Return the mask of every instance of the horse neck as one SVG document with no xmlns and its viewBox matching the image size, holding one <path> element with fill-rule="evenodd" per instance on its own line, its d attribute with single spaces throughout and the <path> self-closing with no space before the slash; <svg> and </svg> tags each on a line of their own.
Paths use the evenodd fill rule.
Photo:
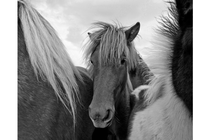
<svg viewBox="0 0 210 140">
<path fill-rule="evenodd" d="M 132 91 L 132 90 L 129 84 L 127 82 L 124 86 L 123 84 L 121 88 L 120 92 L 121 91 L 118 95 L 118 97 L 116 97 L 116 106 L 115 104 L 116 108 L 116 112 L 120 114 L 121 115 L 127 114 L 128 110 L 129 112 L 130 106 L 130 94 Z M 119 110 L 117 109 L 119 106 Z M 124 114 L 121 114 L 122 113 Z"/>
<path fill-rule="evenodd" d="M 121 86 L 123 86 L 120 95 L 119 93 L 118 102 L 116 104 L 116 113 L 115 124 L 113 130 L 116 131 L 115 133 L 119 139 L 126 139 L 127 135 L 127 131 L 129 119 L 130 114 L 131 110 L 130 103 L 130 94 L 132 91 L 132 86 L 129 80 L 131 79 L 127 79 L 126 84 Z M 128 78 L 129 74 L 127 77 Z"/>
<path fill-rule="evenodd" d="M 154 75 L 150 70 L 146 63 L 141 59 L 140 60 L 137 66 L 129 72 L 130 78 L 133 88 L 134 89 L 141 85 L 148 85 L 151 80 L 152 79 Z"/>
</svg>

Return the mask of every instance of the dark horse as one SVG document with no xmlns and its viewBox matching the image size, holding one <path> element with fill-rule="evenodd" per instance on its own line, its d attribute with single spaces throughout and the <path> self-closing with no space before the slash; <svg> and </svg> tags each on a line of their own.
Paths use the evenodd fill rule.
<svg viewBox="0 0 210 140">
<path fill-rule="evenodd" d="M 80 68 L 78 69 L 74 66 L 65 50 L 64 46 L 52 27 L 28 2 L 23 0 L 18 2 L 18 139 L 23 140 L 58 140 L 63 139 L 91 140 L 94 128 L 88 114 L 88 107 L 91 102 L 93 90 L 92 80 L 86 74 L 84 69 Z"/>
<path fill-rule="evenodd" d="M 134 103 L 130 97 L 130 93 L 131 93 L 133 89 L 140 85 L 144 85 L 149 83 L 148 79 L 151 79 L 152 74 L 147 66 L 138 54 L 134 46 L 133 41 L 139 32 L 140 26 L 139 22 L 133 26 L 129 28 L 121 27 L 102 22 L 98 22 L 94 24 L 98 30 L 90 34 L 90 41 L 88 44 L 86 52 L 86 59 L 91 63 L 89 68 L 94 84 L 94 93 L 92 101 L 89 107 L 89 114 L 91 119 L 93 123 L 96 128 L 107 128 L 117 137 L 113 139 L 126 139 L 127 135 L 127 129 L 129 117 L 132 107 Z"/>
<path fill-rule="evenodd" d="M 177 0 L 174 2 L 170 2 L 170 6 L 169 8 L 170 14 L 167 16 L 162 18 L 161 26 L 158 30 L 160 34 L 158 35 L 160 36 L 156 45 L 153 49 L 155 53 L 151 53 L 151 59 L 150 63 L 154 70 L 159 76 L 158 76 L 152 80 L 147 91 L 145 93 L 144 99 L 144 103 L 139 103 L 135 106 L 131 115 L 129 129 L 129 140 L 149 140 L 154 139 L 169 140 L 192 140 L 192 119 L 193 117 L 192 100 L 193 95 L 192 90 L 192 68 L 193 36 L 192 38 L 193 30 L 192 22 L 193 16 L 193 5 L 192 0 Z"/>
</svg>

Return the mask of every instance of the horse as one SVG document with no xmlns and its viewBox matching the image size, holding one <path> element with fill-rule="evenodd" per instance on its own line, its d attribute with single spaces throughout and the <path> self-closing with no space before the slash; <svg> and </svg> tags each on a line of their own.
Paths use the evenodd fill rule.
<svg viewBox="0 0 210 140">
<path fill-rule="evenodd" d="M 129 117 L 131 111 L 135 101 L 130 94 L 134 88 L 140 85 L 149 83 L 148 79 L 151 79 L 152 74 L 146 64 L 136 51 L 133 41 L 137 35 L 139 31 L 140 27 L 140 23 L 138 22 L 130 28 L 122 27 L 119 25 L 113 25 L 108 23 L 102 22 L 97 22 L 92 25 L 99 30 L 97 30 L 92 33 L 88 33 L 90 40 L 86 47 L 85 53 L 85 57 L 88 62 L 88 69 L 93 80 L 94 92 L 92 101 L 89 107 L 89 115 L 93 123 L 96 128 L 108 128 L 113 135 L 112 139 L 126 139 L 127 135 L 127 129 Z"/>
<path fill-rule="evenodd" d="M 151 80 L 146 91 L 143 96 L 143 102 L 137 102 L 130 116 L 128 132 L 128 140 L 149 140 L 154 139 L 169 140 L 192 140 L 192 121 L 193 117 L 192 100 L 193 96 L 192 89 L 192 65 L 193 39 L 192 34 L 193 30 L 192 21 L 193 5 L 192 0 L 177 0 L 174 2 L 170 2 L 169 11 L 169 15 L 161 18 L 160 26 L 157 30 L 158 38 L 155 45 L 151 50 L 149 57 L 151 58 L 149 62 L 152 67 L 152 70 L 156 75 L 155 79 Z"/>
<path fill-rule="evenodd" d="M 65 139 L 80 140 L 91 140 L 94 131 L 94 127 L 88 115 L 88 107 L 91 102 L 93 94 L 93 83 L 91 79 L 87 74 L 84 69 L 75 67 L 67 53 L 63 44 L 57 35 L 56 32 L 46 19 L 39 14 L 37 10 L 33 8 L 31 4 L 28 1 L 22 0 L 18 2 L 18 139 L 23 140 L 30 140 L 28 139 L 38 140 L 42 139 L 49 140 Z"/>
</svg>

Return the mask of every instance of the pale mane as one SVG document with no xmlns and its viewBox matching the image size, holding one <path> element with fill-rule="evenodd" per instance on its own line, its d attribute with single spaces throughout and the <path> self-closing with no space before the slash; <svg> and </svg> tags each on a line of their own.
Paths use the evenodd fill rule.
<svg viewBox="0 0 210 140">
<path fill-rule="evenodd" d="M 76 105 L 75 100 L 78 99 L 78 86 L 76 81 L 76 77 L 78 80 L 82 80 L 81 76 L 78 71 L 73 64 L 67 53 L 63 44 L 57 35 L 56 32 L 50 24 L 32 7 L 28 1 L 22 0 L 19 3 L 18 16 L 21 22 L 21 26 L 24 34 L 24 37 L 27 48 L 29 54 L 30 60 L 37 78 L 40 77 L 47 80 L 50 84 L 59 98 L 66 107 L 73 115 L 74 123 L 75 121 Z M 60 89 L 62 85 L 64 92 Z"/>
</svg>

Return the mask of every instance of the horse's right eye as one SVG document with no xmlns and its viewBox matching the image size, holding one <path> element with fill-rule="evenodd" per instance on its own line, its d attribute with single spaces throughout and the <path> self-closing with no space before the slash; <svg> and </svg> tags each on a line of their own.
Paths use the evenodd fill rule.
<svg viewBox="0 0 210 140">
<path fill-rule="evenodd" d="M 121 65 L 124 65 L 126 61 L 126 59 L 122 59 L 121 61 Z"/>
</svg>

